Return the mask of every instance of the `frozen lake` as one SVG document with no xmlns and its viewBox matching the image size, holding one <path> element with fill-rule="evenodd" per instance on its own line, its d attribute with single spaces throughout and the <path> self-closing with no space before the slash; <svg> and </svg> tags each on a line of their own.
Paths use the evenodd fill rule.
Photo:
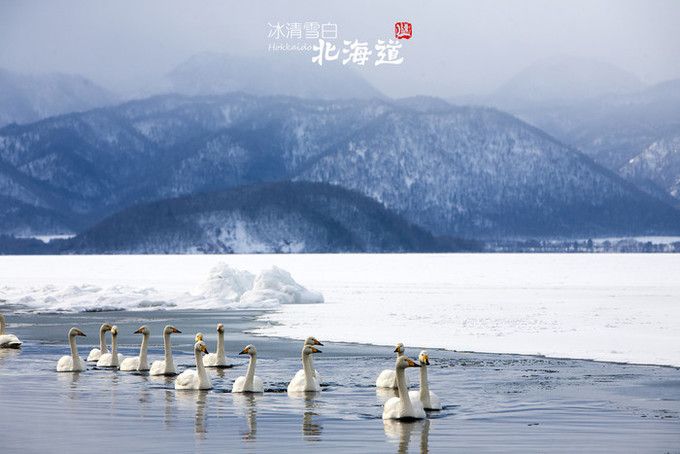
<svg viewBox="0 0 680 454">
<path fill-rule="evenodd" d="M 180 296 L 199 287 L 216 263 L 225 262 L 233 267 L 255 273 L 275 265 L 289 271 L 298 283 L 324 294 L 325 303 L 314 305 L 287 305 L 271 308 L 261 315 L 254 330 L 263 335 L 304 338 L 312 331 L 329 340 L 392 346 L 395 342 L 462 351 L 510 353 L 680 366 L 680 256 L 661 254 L 433 254 L 369 255 L 334 255 L 139 256 L 0 257 L 0 300 L 1 311 L 63 311 L 97 308 L 143 310 L 151 307 L 183 309 L 224 309 L 227 304 Z"/>
</svg>

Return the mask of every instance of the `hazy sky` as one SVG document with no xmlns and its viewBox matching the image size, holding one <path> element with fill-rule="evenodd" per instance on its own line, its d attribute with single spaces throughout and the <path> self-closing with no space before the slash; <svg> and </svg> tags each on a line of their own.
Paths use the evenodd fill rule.
<svg viewBox="0 0 680 454">
<path fill-rule="evenodd" d="M 413 23 L 414 38 L 403 44 L 404 65 L 397 67 L 360 68 L 367 78 L 390 96 L 422 94 L 449 96 L 488 92 L 537 59 L 559 55 L 594 58 L 615 64 L 650 83 L 680 77 L 680 1 L 671 0 L 555 1 L 538 0 L 458 1 L 281 1 L 173 0 L 54 1 L 0 0 L 0 67 L 26 72 L 56 71 L 82 74 L 109 88 L 120 91 L 133 89 L 150 84 L 190 55 L 205 51 L 261 55 L 276 64 L 276 59 L 267 53 L 269 22 L 332 22 L 338 24 L 340 38 L 371 41 L 392 36 L 395 20 L 407 20 Z"/>
</svg>

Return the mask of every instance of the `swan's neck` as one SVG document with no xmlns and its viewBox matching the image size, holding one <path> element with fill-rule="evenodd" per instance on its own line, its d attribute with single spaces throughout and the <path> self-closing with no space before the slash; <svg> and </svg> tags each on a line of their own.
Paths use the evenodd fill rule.
<svg viewBox="0 0 680 454">
<path fill-rule="evenodd" d="M 102 328 L 101 327 L 99 333 L 100 353 L 103 354 L 108 353 L 107 344 L 106 346 L 105 337 L 105 333 L 106 331 Z"/>
<path fill-rule="evenodd" d="M 115 362 L 115 358 L 117 358 L 117 335 L 112 334 L 112 346 L 111 351 L 112 357 L 114 360 L 114 364 Z"/>
<path fill-rule="evenodd" d="M 421 401 L 425 402 L 429 397 L 429 389 L 427 371 L 427 365 L 421 365 L 420 370 L 420 394 L 419 394 Z"/>
<path fill-rule="evenodd" d="M 74 367 L 78 365 L 79 363 L 79 359 L 76 342 L 75 336 L 69 336 L 69 341 L 71 353 L 72 358 Z"/>
<path fill-rule="evenodd" d="M 165 332 L 164 337 L 164 357 L 166 370 L 174 369 L 174 365 L 172 355 L 171 347 L 170 334 Z"/>
<path fill-rule="evenodd" d="M 311 354 L 307 355 L 303 354 L 302 357 L 303 368 L 305 375 L 305 380 L 307 389 L 313 388 L 314 384 L 314 371 L 312 365 Z"/>
<path fill-rule="evenodd" d="M 256 364 L 256 355 L 251 355 L 250 358 L 249 364 L 247 370 L 245 382 L 245 388 L 248 389 L 252 389 L 255 372 Z"/>
<path fill-rule="evenodd" d="M 220 331 L 219 333 L 218 331 L 218 338 L 216 352 L 218 359 L 222 359 L 225 358 L 224 343 L 224 333 Z"/>
<path fill-rule="evenodd" d="M 205 386 L 209 381 L 208 375 L 204 366 L 202 354 L 199 350 L 195 350 L 195 357 L 197 372 L 201 386 Z"/>
<path fill-rule="evenodd" d="M 411 401 L 408 394 L 408 389 L 406 384 L 405 369 L 400 367 L 396 368 L 396 376 L 398 392 L 401 404 L 405 411 L 405 412 L 410 413 L 412 409 Z"/>
<path fill-rule="evenodd" d="M 149 337 L 147 334 L 143 334 L 140 350 L 139 359 L 139 364 L 138 369 L 148 369 L 147 358 L 147 354 Z"/>
<path fill-rule="evenodd" d="M 397 351 L 397 356 L 398 358 L 404 356 L 404 352 L 400 351 Z"/>
<path fill-rule="evenodd" d="M 3 335 L 5 332 L 5 322 L 4 317 L 0 317 L 0 335 Z"/>
</svg>

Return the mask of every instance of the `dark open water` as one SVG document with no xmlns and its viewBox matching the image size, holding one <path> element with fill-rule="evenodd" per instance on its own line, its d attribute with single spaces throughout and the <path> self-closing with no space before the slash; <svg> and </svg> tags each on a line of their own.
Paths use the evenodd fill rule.
<svg viewBox="0 0 680 454">
<path fill-rule="evenodd" d="M 299 367 L 300 341 L 254 337 L 244 332 L 256 325 L 257 312 L 229 312 L 225 313 L 177 312 L 119 312 L 80 314 L 10 316 L 10 329 L 26 343 L 21 351 L 0 351 L 0 453 L 97 452 L 104 446 L 117 452 L 298 452 L 302 451 L 403 452 L 548 452 L 680 452 L 680 371 L 676 368 L 627 365 L 506 355 L 475 354 L 430 350 L 430 386 L 441 398 L 446 407 L 428 420 L 414 423 L 383 422 L 381 417 L 383 397 L 372 386 L 379 371 L 393 365 L 392 348 L 345 344 L 326 344 L 315 363 L 325 382 L 324 392 L 310 398 L 291 398 L 284 392 L 289 379 Z M 83 358 L 97 342 L 97 330 L 103 319 L 119 325 L 123 355 L 137 355 L 139 337 L 130 334 L 143 322 L 152 328 L 150 358 L 162 357 L 161 328 L 167 323 L 174 323 L 184 334 L 174 337 L 175 362 L 182 368 L 194 363 L 190 352 L 195 331 L 207 333 L 208 347 L 214 352 L 214 324 L 221 320 L 227 328 L 226 349 L 237 365 L 233 368 L 210 372 L 215 388 L 208 392 L 175 392 L 172 379 L 94 369 L 79 374 L 55 373 L 57 357 L 69 353 L 64 333 L 75 324 L 89 335 L 79 341 Z M 235 355 L 248 343 L 256 344 L 259 358 L 257 373 L 265 382 L 266 394 L 252 397 L 232 395 L 229 391 L 234 378 L 245 373 L 246 360 Z M 412 386 L 418 382 L 417 369 L 409 370 Z M 407 354 L 415 359 L 420 349 L 408 347 Z M 311 333 L 323 341 L 323 333 Z"/>
</svg>

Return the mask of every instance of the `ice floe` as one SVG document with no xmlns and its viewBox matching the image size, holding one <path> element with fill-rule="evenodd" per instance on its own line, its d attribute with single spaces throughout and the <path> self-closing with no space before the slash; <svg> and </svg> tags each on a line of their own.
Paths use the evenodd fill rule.
<svg viewBox="0 0 680 454">
<path fill-rule="evenodd" d="M 322 294 L 307 289 L 295 281 L 289 272 L 275 266 L 262 272 L 256 276 L 248 271 L 236 269 L 225 263 L 219 263 L 212 268 L 204 282 L 191 291 L 163 291 L 152 287 L 140 288 L 118 285 L 108 287 L 88 284 L 63 286 L 47 285 L 39 287 L 34 286 L 26 288 L 0 287 L 0 305 L 20 311 L 33 312 L 81 312 L 123 310 L 175 309 L 272 309 L 284 304 L 305 304 L 320 303 L 324 301 Z"/>
</svg>

